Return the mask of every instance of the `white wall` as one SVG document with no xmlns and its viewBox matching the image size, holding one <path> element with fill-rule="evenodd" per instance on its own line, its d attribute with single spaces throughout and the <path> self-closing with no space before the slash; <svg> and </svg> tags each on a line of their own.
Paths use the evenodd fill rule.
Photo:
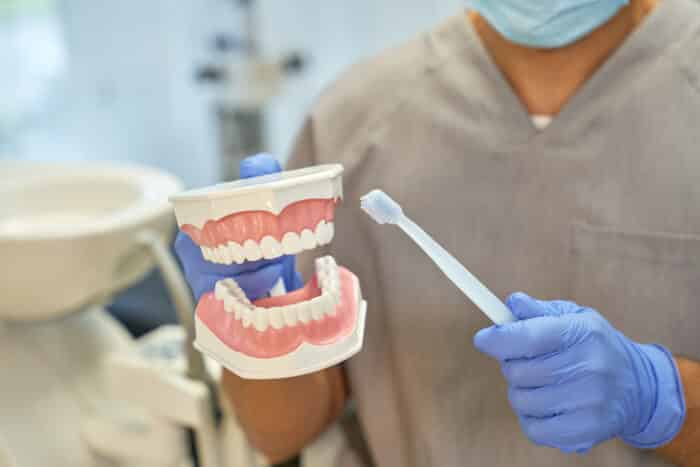
<svg viewBox="0 0 700 467">
<path fill-rule="evenodd" d="M 273 53 L 283 51 L 285 47 L 296 47 L 311 55 L 312 62 L 311 69 L 302 77 L 289 84 L 285 95 L 275 101 L 268 114 L 269 120 L 270 139 L 274 152 L 287 155 L 298 126 L 303 120 L 304 114 L 320 91 L 350 64 L 358 60 L 404 40 L 436 23 L 448 10 L 457 11 L 462 0 L 409 1 L 395 0 L 372 1 L 368 0 L 349 2 L 338 0 L 327 1 L 317 0 L 304 2 L 305 8 L 298 7 L 301 2 L 282 2 L 269 0 L 260 2 L 263 20 L 262 33 L 266 50 Z M 447 5 L 457 3 L 456 9 Z"/>
<path fill-rule="evenodd" d="M 117 2 L 100 0 L 58 0 L 69 54 L 69 72 L 59 116 L 48 124 L 25 135 L 20 146 L 21 155 L 32 158 L 113 159 L 139 162 L 162 167 L 182 177 L 190 187 L 217 181 L 218 161 L 212 91 L 192 80 L 196 67 L 211 58 L 210 41 L 215 32 L 234 32 L 239 20 L 232 0 L 121 0 Z M 268 132 L 270 151 L 285 157 L 307 110 L 321 89 L 349 64 L 390 45 L 399 42 L 460 9 L 463 0 L 355 0 L 309 0 L 299 1 L 259 0 L 260 34 L 264 51 L 272 55 L 298 49 L 310 57 L 310 66 L 303 75 L 289 80 L 282 95 L 270 107 Z"/>
</svg>

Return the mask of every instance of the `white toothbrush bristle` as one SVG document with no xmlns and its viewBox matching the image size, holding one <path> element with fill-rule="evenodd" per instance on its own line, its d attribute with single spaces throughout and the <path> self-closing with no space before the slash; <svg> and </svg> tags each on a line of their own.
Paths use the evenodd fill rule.
<svg viewBox="0 0 700 467">
<path fill-rule="evenodd" d="M 388 223 L 393 224 L 397 223 L 403 215 L 400 205 L 397 203 L 381 190 L 375 189 L 361 198 L 361 208 L 376 222 L 380 224 L 384 224 Z"/>
</svg>

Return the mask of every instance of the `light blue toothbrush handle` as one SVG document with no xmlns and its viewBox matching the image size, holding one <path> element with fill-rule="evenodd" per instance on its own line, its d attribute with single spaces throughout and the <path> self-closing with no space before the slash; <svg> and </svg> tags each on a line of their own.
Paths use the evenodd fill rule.
<svg viewBox="0 0 700 467">
<path fill-rule="evenodd" d="M 458 261 L 419 226 L 408 218 L 404 216 L 398 224 L 435 263 L 452 282 L 480 309 L 496 324 L 502 324 L 517 320 L 504 303 L 485 286 Z"/>
</svg>

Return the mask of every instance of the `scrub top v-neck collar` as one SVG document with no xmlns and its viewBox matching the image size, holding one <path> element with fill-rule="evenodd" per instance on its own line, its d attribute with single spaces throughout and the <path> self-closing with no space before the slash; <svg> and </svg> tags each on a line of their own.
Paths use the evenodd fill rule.
<svg viewBox="0 0 700 467">
<path fill-rule="evenodd" d="M 633 97 L 636 84 L 644 77 L 643 69 L 652 61 L 657 60 L 664 50 L 682 37 L 677 33 L 693 20 L 683 15 L 687 8 L 681 8 L 683 2 L 688 2 L 693 0 L 661 0 L 659 4 L 567 102 L 546 129 L 540 131 L 533 125 L 530 114 L 486 49 L 467 16 L 463 15 L 457 23 L 458 33 L 450 36 L 453 40 L 463 40 L 465 45 L 452 44 L 462 49 L 455 58 L 462 60 L 462 66 L 476 66 L 493 82 L 496 93 L 486 96 L 470 96 L 471 100 L 477 99 L 484 107 L 497 116 L 503 130 L 502 141 L 517 146 L 535 141 L 552 143 L 568 141 L 593 125 L 598 125 L 613 114 L 617 102 Z"/>
</svg>

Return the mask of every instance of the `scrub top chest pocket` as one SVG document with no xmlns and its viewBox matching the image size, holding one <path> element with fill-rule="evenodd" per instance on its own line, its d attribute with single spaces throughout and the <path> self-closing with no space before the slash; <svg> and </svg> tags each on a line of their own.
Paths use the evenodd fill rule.
<svg viewBox="0 0 700 467">
<path fill-rule="evenodd" d="M 669 348 L 673 353 L 696 358 L 700 356 L 700 235 L 624 231 L 576 223 L 571 226 L 571 296 L 579 304 L 597 309 L 617 328 L 630 338 L 640 342 L 659 343 Z"/>
</svg>

